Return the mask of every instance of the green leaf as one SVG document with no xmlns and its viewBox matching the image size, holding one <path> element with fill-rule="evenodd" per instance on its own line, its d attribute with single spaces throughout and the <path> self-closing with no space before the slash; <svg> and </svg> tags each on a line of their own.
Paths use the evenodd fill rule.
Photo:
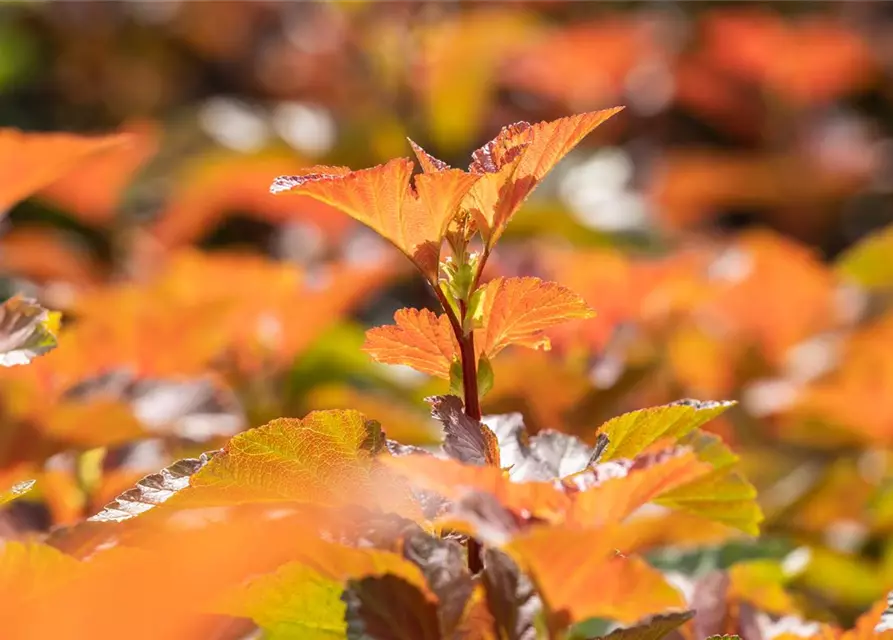
<svg viewBox="0 0 893 640">
<path fill-rule="evenodd" d="M 450 366 L 450 395 L 460 397 L 464 397 L 464 379 L 461 361 L 455 357 Z"/>
<path fill-rule="evenodd" d="M 29 492 L 34 487 L 36 480 L 26 480 L 15 484 L 5 491 L 0 492 L 0 505 L 3 505 Z"/>
<path fill-rule="evenodd" d="M 344 637 L 346 628 L 344 620 L 345 606 L 341 599 L 343 587 L 340 582 L 327 577 L 300 563 L 293 563 L 282 566 L 276 573 L 261 578 L 248 585 L 238 596 L 238 606 L 227 607 L 227 613 L 250 618 L 265 631 L 267 640 L 333 640 Z"/>
<path fill-rule="evenodd" d="M 735 404 L 735 402 L 704 402 L 687 399 L 665 405 L 635 411 L 621 415 L 610 420 L 601 426 L 598 433 L 606 435 L 610 441 L 599 459 L 603 462 L 619 458 L 634 458 L 650 445 L 662 438 L 681 438 L 719 415 Z"/>
<path fill-rule="evenodd" d="M 477 371 L 478 394 L 481 399 L 492 389 L 494 382 L 494 373 L 490 361 L 485 354 L 482 354 L 479 360 Z"/>
<path fill-rule="evenodd" d="M 658 504 L 682 510 L 732 526 L 750 535 L 759 535 L 758 525 L 764 519 L 761 510 L 756 501 L 757 490 L 734 468 L 739 458 L 727 448 L 719 437 L 698 430 L 679 440 L 681 445 L 692 447 L 699 459 L 712 465 L 714 471 L 687 484 L 665 493 L 654 502 Z"/>
<path fill-rule="evenodd" d="M 893 262 L 889 259 L 893 250 L 893 224 L 878 232 L 872 234 L 843 253 L 836 262 L 836 269 L 842 277 L 870 289 L 879 289 L 893 286 Z"/>
</svg>

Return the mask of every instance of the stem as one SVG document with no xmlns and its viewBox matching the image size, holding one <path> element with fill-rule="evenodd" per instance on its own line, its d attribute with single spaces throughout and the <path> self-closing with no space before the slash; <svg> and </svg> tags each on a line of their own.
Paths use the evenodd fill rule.
<svg viewBox="0 0 893 640">
<path fill-rule="evenodd" d="M 463 375 L 463 385 L 465 412 L 468 416 L 476 420 L 481 420 L 482 414 L 478 391 L 474 338 L 473 331 L 466 335 L 457 336 L 460 346 L 460 353 Z M 464 318 L 466 312 L 465 303 L 461 301 L 460 309 Z"/>
</svg>

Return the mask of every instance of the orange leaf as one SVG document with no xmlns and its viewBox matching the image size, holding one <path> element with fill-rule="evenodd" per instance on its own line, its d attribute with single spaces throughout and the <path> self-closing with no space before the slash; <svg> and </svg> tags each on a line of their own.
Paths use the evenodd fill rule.
<svg viewBox="0 0 893 640">
<path fill-rule="evenodd" d="M 575 530 L 554 527 L 539 529 L 513 540 L 506 549 L 532 577 L 552 618 L 551 625 L 560 627 L 594 617 L 610 618 L 623 623 L 632 623 L 645 616 L 684 606 L 683 598 L 675 589 L 666 583 L 662 575 L 639 558 L 619 556 L 615 551 L 621 542 L 616 529 L 606 528 Z"/>
<path fill-rule="evenodd" d="M 395 314 L 395 325 L 377 327 L 367 331 L 363 350 L 380 363 L 406 365 L 424 373 L 447 379 L 453 359 L 459 353 L 450 323 L 445 315 L 437 316 L 432 311 L 411 308 L 398 310 Z"/>
<path fill-rule="evenodd" d="M 660 455 L 656 461 L 643 463 L 641 458 L 634 462 L 627 475 L 609 478 L 596 486 L 579 493 L 575 498 L 569 518 L 583 526 L 594 526 L 622 521 L 640 507 L 663 494 L 711 472 L 714 468 L 708 463 L 699 461 L 693 452 L 687 451 L 680 454 Z M 647 460 L 650 456 L 642 456 Z"/>
<path fill-rule="evenodd" d="M 128 144 L 119 146 L 106 153 L 89 157 L 59 179 L 48 186 L 40 193 L 41 197 L 70 211 L 85 223 L 94 225 L 106 223 L 114 216 L 122 195 L 133 175 L 158 149 L 159 127 L 153 122 L 139 121 L 130 124 L 122 130 L 129 135 Z"/>
<path fill-rule="evenodd" d="M 457 170 L 446 170 L 418 176 L 411 186 L 410 181 L 413 165 L 410 159 L 400 158 L 373 168 L 355 171 L 342 167 L 314 167 L 298 175 L 278 177 L 271 188 L 272 193 L 291 192 L 310 196 L 335 207 L 374 230 L 392 243 L 412 260 L 426 277 L 433 281 L 437 276 L 441 242 L 449 223 L 458 211 L 459 204 L 472 185 L 478 180 L 478 176 Z"/>
<path fill-rule="evenodd" d="M 569 499 L 560 491 L 547 482 L 512 482 L 498 468 L 492 467 L 465 465 L 455 460 L 434 458 L 430 456 L 408 455 L 399 457 L 380 457 L 379 459 L 385 466 L 406 477 L 413 483 L 424 489 L 434 491 L 449 499 L 458 500 L 473 491 L 481 491 L 494 495 L 504 507 L 515 511 L 529 511 L 535 518 L 554 519 L 569 507 Z"/>
<path fill-rule="evenodd" d="M 497 137 L 475 152 L 469 171 L 484 176 L 470 190 L 464 204 L 473 213 L 488 247 L 492 247 L 499 238 L 513 215 L 546 174 L 592 130 L 622 109 L 618 107 L 594 112 L 584 113 L 534 125 L 521 122 L 504 127 Z"/>
<path fill-rule="evenodd" d="M 88 137 L 62 133 L 27 133 L 12 129 L 0 129 L 0 175 L 2 179 L 0 186 L 0 211 L 4 211 L 16 203 L 56 180 L 76 167 L 78 163 L 95 154 L 116 148 L 128 142 L 130 136 L 114 135 L 99 137 Z"/>
<path fill-rule="evenodd" d="M 570 319 L 591 317 L 595 314 L 581 297 L 557 283 L 544 281 L 534 277 L 500 278 L 490 281 L 485 287 L 481 323 L 483 328 L 475 331 L 477 348 L 491 358 L 512 343 L 536 349 L 541 348 L 548 350 L 551 346 L 548 338 L 542 331 Z"/>
</svg>

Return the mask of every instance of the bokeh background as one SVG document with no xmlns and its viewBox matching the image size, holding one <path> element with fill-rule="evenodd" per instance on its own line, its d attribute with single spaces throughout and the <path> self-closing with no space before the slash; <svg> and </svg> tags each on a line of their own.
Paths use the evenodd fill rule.
<svg viewBox="0 0 893 640">
<path fill-rule="evenodd" d="M 0 125 L 29 131 L 126 132 L 129 143 L 87 160 L 56 183 L 8 210 L 0 236 L 0 271 L 4 293 L 23 292 L 66 314 L 59 349 L 27 366 L 0 371 L 0 486 L 37 476 L 37 489 L 0 512 L 0 532 L 6 539 L 31 535 L 87 517 L 138 479 L 178 458 L 214 448 L 234 433 L 272 418 L 332 407 L 360 408 L 404 443 L 431 444 L 439 437 L 421 399 L 446 383 L 371 362 L 361 351 L 363 332 L 405 306 L 434 307 L 435 300 L 394 251 L 342 214 L 303 197 L 273 197 L 267 189 L 275 177 L 315 163 L 367 167 L 410 153 L 407 136 L 456 167 L 510 122 L 543 120 L 621 104 L 628 108 L 596 131 L 552 173 L 514 220 L 493 260 L 493 275 L 542 275 L 582 293 L 600 316 L 555 333 L 551 352 L 509 351 L 495 362 L 495 387 L 483 401 L 486 412 L 522 411 L 531 429 L 555 428 L 591 439 L 601 421 L 623 411 L 686 397 L 739 400 L 739 405 L 714 426 L 741 456 L 767 516 L 762 541 L 727 546 L 732 532 L 692 525 L 681 534 L 643 514 L 642 545 L 654 550 L 653 560 L 679 572 L 695 572 L 745 558 L 761 563 L 742 580 L 741 592 L 764 609 L 848 622 L 893 587 L 893 488 L 889 450 L 893 440 L 893 231 L 893 113 L 893 4 L 871 2 L 722 3 L 718 2 L 145 2 L 17 2 L 0 4 Z"/>
</svg>

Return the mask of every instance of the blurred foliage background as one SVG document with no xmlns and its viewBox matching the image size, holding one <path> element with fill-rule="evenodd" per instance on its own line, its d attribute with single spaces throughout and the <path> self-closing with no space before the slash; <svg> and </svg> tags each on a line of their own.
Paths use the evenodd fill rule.
<svg viewBox="0 0 893 640">
<path fill-rule="evenodd" d="M 550 353 L 509 352 L 494 363 L 496 385 L 483 402 L 488 412 L 522 411 L 532 429 L 555 428 L 591 439 L 601 421 L 624 410 L 686 397 L 738 399 L 739 407 L 714 426 L 742 457 L 766 513 L 765 542 L 729 545 L 732 531 L 669 526 L 660 513 L 642 513 L 643 547 L 653 549 L 656 563 L 686 574 L 729 565 L 735 559 L 761 563 L 738 579 L 738 595 L 765 610 L 849 622 L 893 586 L 893 488 L 889 450 L 893 442 L 893 231 L 893 5 L 871 2 L 686 3 L 557 2 L 8 2 L 0 5 L 0 124 L 28 131 L 126 132 L 128 143 L 83 162 L 57 182 L 8 209 L 0 236 L 0 266 L 5 292 L 23 291 L 66 314 L 60 348 L 31 365 L 0 372 L 0 478 L 40 477 L 36 494 L 3 508 L 3 536 L 26 536 L 88 516 L 142 475 L 273 417 L 329 407 L 354 407 L 381 421 L 389 435 L 410 443 L 429 444 L 438 437 L 420 399 L 445 384 L 373 363 L 360 351 L 365 327 L 386 322 L 402 306 L 433 306 L 433 298 L 389 249 L 341 214 L 303 197 L 273 198 L 267 189 L 275 177 L 315 163 L 364 167 L 409 154 L 408 137 L 457 167 L 508 122 L 543 120 L 623 104 L 627 109 L 602 127 L 553 172 L 516 218 L 494 260 L 493 275 L 535 274 L 557 280 L 584 295 L 600 316 L 554 335 Z M 42 162 L 41 152 L 24 150 L 13 163 Z"/>
</svg>

